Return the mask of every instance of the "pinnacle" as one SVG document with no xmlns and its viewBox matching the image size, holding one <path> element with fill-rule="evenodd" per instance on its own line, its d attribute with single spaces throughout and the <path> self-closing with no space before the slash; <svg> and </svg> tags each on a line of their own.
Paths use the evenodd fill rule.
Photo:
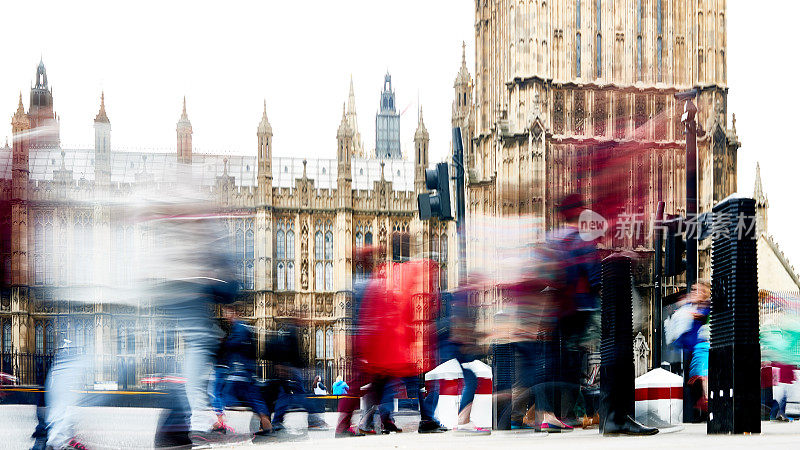
<svg viewBox="0 0 800 450">
<path fill-rule="evenodd" d="M 104 96 L 104 91 L 101 91 L 101 102 L 100 109 L 95 119 L 95 122 L 110 123 L 105 109 Z"/>
</svg>

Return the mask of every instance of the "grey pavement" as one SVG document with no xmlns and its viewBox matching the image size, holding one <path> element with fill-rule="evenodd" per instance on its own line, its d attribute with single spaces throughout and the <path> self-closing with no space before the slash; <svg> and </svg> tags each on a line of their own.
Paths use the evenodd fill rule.
<svg viewBox="0 0 800 450">
<path fill-rule="evenodd" d="M 254 444 L 241 435 L 242 440 L 231 444 L 213 444 L 212 448 L 236 448 L 322 449 L 345 448 L 349 449 L 368 448 L 423 449 L 457 448 L 461 450 L 478 449 L 526 448 L 536 446 L 557 449 L 592 449 L 596 448 L 643 449 L 649 450 L 663 448 L 675 449 L 692 448 L 717 449 L 726 448 L 800 448 L 800 422 L 786 423 L 762 422 L 762 434 L 746 436 L 708 436 L 704 424 L 688 424 L 648 437 L 601 437 L 596 430 L 577 430 L 570 433 L 549 435 L 529 432 L 494 431 L 491 436 L 462 436 L 452 432 L 430 435 L 416 434 L 417 414 L 399 414 L 396 421 L 405 431 L 400 434 L 369 436 L 355 438 L 335 439 L 333 429 L 337 417 L 336 413 L 327 413 L 325 419 L 333 427 L 327 431 L 313 431 L 292 441 L 278 440 Z M 151 448 L 159 410 L 144 408 L 85 407 L 78 414 L 78 436 L 91 449 L 142 449 Z M 29 437 L 36 423 L 34 406 L 25 405 L 0 405 L 0 449 L 28 449 L 32 442 Z M 228 422 L 239 432 L 243 433 L 256 427 L 252 414 L 245 411 L 229 411 Z M 300 418 L 287 418 L 287 424 Z"/>
</svg>

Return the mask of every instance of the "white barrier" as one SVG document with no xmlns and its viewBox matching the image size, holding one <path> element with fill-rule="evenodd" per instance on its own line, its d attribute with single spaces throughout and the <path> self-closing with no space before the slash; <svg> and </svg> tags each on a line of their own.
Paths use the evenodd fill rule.
<svg viewBox="0 0 800 450">
<path fill-rule="evenodd" d="M 492 425 L 492 410 L 493 406 L 492 397 L 492 368 L 479 360 L 475 360 L 469 363 L 462 364 L 462 367 L 473 371 L 477 377 L 477 385 L 470 415 L 470 421 L 474 423 L 477 427 L 487 428 L 491 429 Z"/>
<path fill-rule="evenodd" d="M 660 368 L 656 368 L 635 379 L 635 419 L 644 424 L 652 423 L 654 419 L 660 422 L 676 425 L 682 423 L 683 409 L 683 377 Z"/>
<path fill-rule="evenodd" d="M 458 415 L 461 389 L 463 385 L 463 373 L 460 365 L 454 358 L 442 364 L 425 374 L 425 383 L 428 394 L 438 389 L 439 396 L 434 412 L 435 416 L 444 427 L 453 428 L 458 424 Z"/>
</svg>

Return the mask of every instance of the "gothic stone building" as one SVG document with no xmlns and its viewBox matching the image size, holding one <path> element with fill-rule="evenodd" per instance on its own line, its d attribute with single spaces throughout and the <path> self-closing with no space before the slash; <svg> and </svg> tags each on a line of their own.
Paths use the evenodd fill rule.
<svg viewBox="0 0 800 450">
<path fill-rule="evenodd" d="M 143 301 L 137 307 L 105 304 L 100 297 L 73 304 L 60 297 L 65 285 L 91 284 L 99 266 L 111 265 L 109 283 L 125 283 L 131 277 L 123 264 L 117 264 L 149 238 L 137 226 L 111 227 L 114 211 L 102 200 L 122 199 L 144 183 L 168 193 L 175 185 L 175 164 L 190 163 L 195 189 L 232 214 L 228 222 L 244 289 L 237 305 L 241 314 L 258 327 L 262 347 L 266 332 L 278 330 L 285 321 L 300 320 L 302 344 L 310 367 L 328 381 L 340 374 L 349 376 L 350 366 L 345 338 L 353 277 L 364 271 L 353 262 L 355 248 L 376 244 L 385 250 L 388 261 L 401 261 L 416 257 L 430 257 L 440 263 L 439 282 L 445 289 L 456 278 L 448 249 L 454 249 L 454 229 L 449 223 L 421 222 L 417 217 L 416 194 L 424 188 L 424 170 L 428 164 L 429 136 L 420 113 L 413 145 L 414 160 L 366 158 L 357 125 L 352 82 L 348 107 L 344 109 L 336 137 L 336 159 L 308 159 L 273 156 L 273 132 L 265 108 L 257 130 L 258 146 L 254 156 L 230 156 L 192 153 L 192 129 L 185 103 L 177 127 L 177 153 L 113 152 L 110 142 L 111 126 L 103 95 L 95 122 L 95 148 L 63 148 L 59 141 L 58 124 L 44 66 L 40 64 L 27 113 L 21 99 L 12 120 L 13 145 L 0 152 L 0 172 L 2 176 L 3 242 L 4 280 L 0 305 L 0 348 L 2 355 L 0 371 L 17 375 L 25 383 L 40 382 L 47 362 L 62 334 L 80 345 L 92 346 L 96 355 L 93 381 L 117 383 L 122 387 L 137 385 L 146 374 L 175 370 L 181 359 L 181 337 L 170 331 L 159 311 Z M 107 259 L 109 252 L 120 257 Z"/>
<path fill-rule="evenodd" d="M 642 233 L 631 236 L 608 236 L 599 243 L 603 250 L 632 249 L 643 255 L 634 274 L 643 294 L 641 331 L 651 339 L 650 310 L 653 246 L 650 220 L 660 199 L 666 202 L 666 213 L 685 213 L 685 140 L 680 119 L 684 103 L 673 98 L 674 93 L 697 87 L 698 122 L 706 132 L 698 141 L 698 209 L 701 214 L 736 190 L 737 151 L 740 146 L 733 123 L 728 125 L 726 55 L 727 46 L 726 1 L 714 0 L 475 0 L 475 61 L 474 80 L 464 62 L 455 83 L 456 97 L 453 107 L 453 124 L 466 129 L 465 150 L 468 159 L 467 212 L 470 216 L 510 217 L 527 215 L 539 218 L 548 230 L 560 225 L 555 208 L 561 196 L 577 190 L 591 203 L 598 192 L 587 164 L 594 149 L 636 145 L 637 151 L 627 162 L 627 195 L 621 213 L 642 218 Z M 484 267 L 494 256 L 477 250 L 476 242 L 495 239 L 495 235 L 471 237 L 468 244 L 467 261 L 470 267 Z M 700 245 L 699 280 L 710 280 L 709 242 Z M 475 303 L 494 305 L 500 296 L 489 288 Z M 671 279 L 666 294 L 684 281 Z M 571 176 L 582 169 L 589 177 Z"/>
</svg>

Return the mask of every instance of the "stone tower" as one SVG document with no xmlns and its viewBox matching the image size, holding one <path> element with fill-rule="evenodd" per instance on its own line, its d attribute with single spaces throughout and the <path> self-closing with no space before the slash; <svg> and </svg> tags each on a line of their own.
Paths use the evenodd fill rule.
<svg viewBox="0 0 800 450">
<path fill-rule="evenodd" d="M 60 131 L 58 118 L 54 112 L 53 97 L 52 90 L 49 86 L 45 67 L 41 59 L 37 68 L 36 81 L 30 92 L 30 102 L 29 109 L 30 129 L 35 130 L 30 139 L 30 148 L 49 148 L 58 147 L 60 143 Z"/>
<path fill-rule="evenodd" d="M 415 193 L 418 194 L 426 191 L 425 180 L 425 170 L 429 164 L 428 150 L 430 137 L 424 123 L 423 118 L 422 108 L 420 108 L 419 113 L 418 126 L 414 136 L 415 168 L 414 174 L 415 186 Z"/>
<path fill-rule="evenodd" d="M 177 162 L 183 164 L 192 164 L 192 135 L 193 133 L 191 123 L 187 115 L 186 106 L 186 100 L 184 96 L 182 114 L 177 124 Z"/>
<path fill-rule="evenodd" d="M 376 116 L 376 157 L 383 159 L 398 159 L 402 158 L 400 142 L 400 115 L 396 108 L 395 93 L 392 87 L 391 75 L 387 72 L 384 81 L 379 110 Z"/>
<path fill-rule="evenodd" d="M 259 200 L 261 204 L 271 204 L 272 184 L 272 143 L 273 131 L 268 119 L 266 108 L 266 101 L 264 101 L 264 107 L 262 117 L 257 130 L 258 144 L 258 178 Z"/>
<path fill-rule="evenodd" d="M 94 121 L 95 139 L 95 179 L 96 183 L 107 186 L 110 181 L 111 166 L 110 159 L 110 135 L 111 129 L 110 122 L 105 109 L 104 92 L 101 95 L 101 100 L 100 109 Z"/>
</svg>

